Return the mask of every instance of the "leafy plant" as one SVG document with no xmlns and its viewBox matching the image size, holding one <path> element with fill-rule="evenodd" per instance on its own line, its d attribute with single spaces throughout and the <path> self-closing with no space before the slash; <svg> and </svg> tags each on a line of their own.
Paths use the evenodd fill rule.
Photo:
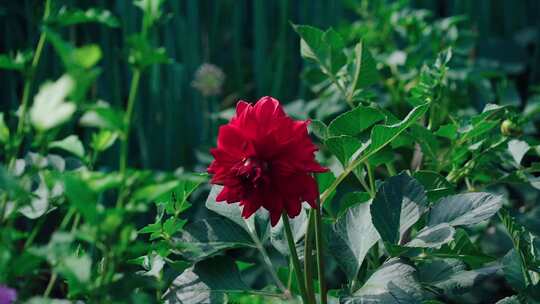
<svg viewBox="0 0 540 304">
<path fill-rule="evenodd" d="M 302 98 L 283 105 L 268 96 L 266 112 L 240 101 L 232 135 L 214 126 L 232 118 L 231 96 L 218 100 L 242 75 L 226 75 L 214 65 L 204 64 L 192 85 L 203 93 L 205 104 L 193 108 L 189 115 L 205 112 L 203 130 L 189 129 L 167 140 L 170 146 L 147 146 L 162 152 L 172 147 L 172 142 L 202 135 L 217 138 L 218 148 L 225 145 L 239 154 L 218 150 L 197 153 L 197 162 L 189 166 L 200 173 L 185 170 L 163 171 L 137 163 L 129 154 L 147 144 L 135 122 L 140 112 L 162 118 L 154 108 L 141 107 L 140 101 L 148 97 L 140 87 L 150 77 L 153 91 L 161 91 L 157 75 L 187 70 L 184 65 L 199 65 L 193 53 L 185 52 L 191 62 L 179 62 L 170 51 L 194 40 L 177 33 L 180 44 L 169 45 L 158 28 L 170 26 L 172 11 L 189 10 L 189 16 L 198 16 L 196 2 L 168 3 L 162 0 L 142 0 L 132 3 L 136 25 L 98 5 L 75 7 L 58 0 L 48 0 L 34 10 L 40 12 L 40 24 L 29 22 L 40 35 L 32 49 L 10 50 L 0 56 L 0 68 L 21 81 L 18 108 L 0 114 L 0 301 L 30 303 L 435 303 L 540 303 L 539 213 L 538 88 L 515 76 L 516 64 L 477 57 L 479 35 L 464 15 L 438 19 L 428 10 L 412 8 L 408 1 L 346 1 L 351 20 L 326 29 L 291 22 L 290 33 L 299 39 L 299 57 L 304 59 L 301 79 L 309 92 L 301 92 Z M 297 147 L 277 156 L 284 171 L 271 176 L 281 186 L 271 188 L 262 199 L 254 186 L 267 187 L 268 156 L 283 144 Z M 107 39 L 74 39 L 78 30 L 86 28 L 123 39 L 115 55 L 106 51 Z M 257 36 L 254 53 L 257 89 L 264 88 L 263 42 L 265 36 Z M 115 75 L 108 87 L 118 87 L 117 100 L 107 100 L 99 81 L 108 73 Z M 287 5 L 283 7 L 279 44 L 287 41 Z M 277 48 L 276 76 L 284 69 L 286 48 Z M 253 2 L 255 32 L 260 33 L 261 1 Z M 214 87 L 205 95 L 201 86 L 210 70 Z M 124 74 L 109 68 L 111 58 L 122 60 Z M 213 156 L 228 164 L 206 169 Z M 235 185 L 246 186 L 248 191 L 230 194 Z M 192 26 L 196 21 L 182 19 L 178 27 Z M 273 81 L 271 93 L 279 90 L 281 78 Z M 241 95 L 252 86 L 241 81 Z M 58 68 L 49 70 L 48 61 L 58 61 Z M 259 147 L 246 147 L 248 141 L 259 141 Z M 319 149 L 314 161 L 312 139 Z M 2 15 L 12 7 L 0 5 Z M 247 148 L 255 149 L 247 156 L 242 154 Z M 234 49 L 243 47 L 233 38 Z"/>
</svg>

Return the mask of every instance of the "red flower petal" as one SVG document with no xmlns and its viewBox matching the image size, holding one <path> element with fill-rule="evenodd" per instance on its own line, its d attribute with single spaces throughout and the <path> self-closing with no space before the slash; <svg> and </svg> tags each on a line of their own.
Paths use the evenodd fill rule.
<svg viewBox="0 0 540 304">
<path fill-rule="evenodd" d="M 328 171 L 314 160 L 317 148 L 310 139 L 307 127 L 310 121 L 296 121 L 287 116 L 278 100 L 265 95 L 254 106 L 242 100 L 238 102 L 235 115 L 228 124 L 219 128 L 217 147 L 211 150 L 214 159 L 207 171 L 213 175 L 211 183 L 225 186 L 216 199 L 218 201 L 239 202 L 243 209 L 242 216 L 248 218 L 261 207 L 269 210 L 272 227 L 277 224 L 282 213 L 286 212 L 290 218 L 300 214 L 303 201 L 308 202 L 312 208 L 317 208 L 318 189 L 317 184 L 311 174 Z"/>
</svg>

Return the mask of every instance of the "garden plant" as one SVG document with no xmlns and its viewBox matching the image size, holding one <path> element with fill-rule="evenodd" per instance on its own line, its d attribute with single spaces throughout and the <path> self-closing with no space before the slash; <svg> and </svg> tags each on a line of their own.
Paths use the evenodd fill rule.
<svg viewBox="0 0 540 304">
<path fill-rule="evenodd" d="M 284 32 L 294 36 L 296 54 L 287 54 L 285 47 L 276 49 L 277 58 L 301 55 L 302 72 L 288 77 L 304 83 L 301 98 L 287 100 L 275 92 L 286 80 L 262 92 L 250 92 L 250 82 L 224 98 L 235 76 L 210 63 L 204 63 L 189 77 L 190 88 L 201 102 L 190 114 L 201 118 L 196 128 L 182 128 L 163 146 L 149 144 L 166 133 L 146 133 L 139 121 L 152 116 L 156 110 L 139 104 L 154 95 L 140 89 L 150 81 L 151 92 L 166 98 L 174 93 L 162 92 L 158 75 L 184 69 L 162 41 L 160 29 L 175 21 L 171 9 L 197 10 L 197 1 L 138 0 L 117 5 L 136 7 L 138 20 L 129 26 L 101 1 L 93 7 L 78 1 L 47 0 L 23 2 L 37 4 L 26 17 L 39 20 L 31 24 L 38 35 L 23 48 L 6 50 L 0 57 L 1 79 L 16 89 L 1 95 L 6 102 L 0 114 L 0 303 L 291 303 L 390 304 L 483 303 L 516 304 L 540 303 L 540 116 L 540 28 L 518 33 L 516 41 L 527 47 L 521 62 L 477 58 L 479 34 L 466 16 L 437 17 L 427 9 L 416 8 L 408 1 L 347 1 L 350 18 L 333 27 L 317 27 L 290 20 L 280 23 Z M 164 158 L 175 153 L 192 153 L 196 156 L 173 171 L 149 166 L 148 148 Z M 73 37 L 85 26 L 108 36 L 99 42 L 83 43 Z M 19 3 L 0 4 L 0 18 L 18 11 Z M 112 86 L 125 89 L 112 101 L 103 97 Z M 196 148 L 175 143 L 199 136 L 202 144 Z M 119 36 L 123 39 L 112 55 L 103 51 Z M 51 60 L 61 63 L 58 69 L 46 69 Z M 279 73 L 288 70 L 284 61 L 275 67 Z M 262 1 L 253 1 L 254 11 L 259 12 Z M 122 69 L 116 68 L 112 59 L 122 61 Z M 263 76 L 256 75 L 253 81 L 258 85 Z"/>
</svg>

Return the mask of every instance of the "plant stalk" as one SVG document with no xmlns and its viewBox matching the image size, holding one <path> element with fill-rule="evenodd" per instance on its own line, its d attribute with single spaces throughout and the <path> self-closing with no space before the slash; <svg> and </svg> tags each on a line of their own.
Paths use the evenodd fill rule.
<svg viewBox="0 0 540 304">
<path fill-rule="evenodd" d="M 325 278 L 324 253 L 324 248 L 322 220 L 322 205 L 319 199 L 317 203 L 319 208 L 314 209 L 315 215 L 315 231 L 316 251 L 317 255 L 318 275 L 319 281 L 320 303 L 323 304 L 327 304 L 327 294 Z"/>
<path fill-rule="evenodd" d="M 142 71 L 140 69 L 136 68 L 132 77 L 129 93 L 127 106 L 126 111 L 124 118 L 124 131 L 123 137 L 121 142 L 120 159 L 119 169 L 121 178 L 123 179 L 122 187 L 120 189 L 118 196 L 117 203 L 117 207 L 121 207 L 123 203 L 124 197 L 123 192 L 125 187 L 127 166 L 129 145 L 129 137 L 131 129 L 132 119 L 137 94 Z"/>
<path fill-rule="evenodd" d="M 313 286 L 313 258 L 313 235 L 315 215 L 314 214 L 314 210 L 312 209 L 309 214 L 308 222 L 308 226 L 306 232 L 304 240 L 304 278 L 306 286 L 306 292 L 309 298 L 310 302 L 315 302 L 315 292 Z"/>
<path fill-rule="evenodd" d="M 266 250 L 261 242 L 259 238 L 246 221 L 246 225 L 248 226 L 249 233 L 251 237 L 254 242 L 256 247 L 261 254 L 263 258 L 263 261 L 272 278 L 282 293 L 285 294 L 287 293 L 287 289 L 281 281 L 278 276 L 274 268 Z"/>
<path fill-rule="evenodd" d="M 35 72 L 39 63 L 46 40 L 46 33 L 42 31 L 34 54 L 28 74 L 26 75 L 20 109 L 20 116 L 18 121 L 14 139 L 14 146 L 10 150 L 10 154 L 8 168 L 12 168 L 13 166 L 22 142 L 22 134 L 24 130 L 29 101 L 33 82 L 35 78 Z M 50 15 L 51 0 L 46 0 L 44 12 L 42 20 L 44 20 Z"/>
<path fill-rule="evenodd" d="M 282 214 L 282 219 L 284 226 L 288 243 L 291 259 L 293 264 L 293 268 L 296 276 L 303 303 L 305 304 L 309 304 L 309 303 L 305 287 L 305 283 L 301 272 L 300 263 L 296 249 L 295 244 L 294 238 L 292 233 L 288 216 L 284 211 Z"/>
</svg>

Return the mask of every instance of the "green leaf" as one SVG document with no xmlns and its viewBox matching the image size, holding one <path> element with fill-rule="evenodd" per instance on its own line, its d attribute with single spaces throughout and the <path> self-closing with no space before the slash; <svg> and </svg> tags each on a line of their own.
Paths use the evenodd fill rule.
<svg viewBox="0 0 540 304">
<path fill-rule="evenodd" d="M 319 120 L 312 120 L 310 124 L 309 125 L 309 129 L 311 133 L 312 133 L 320 139 L 322 140 L 326 139 L 327 135 L 327 128 L 328 128 L 325 124 L 325 123 Z"/>
<path fill-rule="evenodd" d="M 206 207 L 210 210 L 225 218 L 226 222 L 232 221 L 236 226 L 241 228 L 245 234 L 250 236 L 249 243 L 253 242 L 251 238 L 257 237 L 262 243 L 267 238 L 270 231 L 269 214 L 265 209 L 261 208 L 252 216 L 248 219 L 244 219 L 241 214 L 242 212 L 241 207 L 238 203 L 216 202 L 216 198 L 222 189 L 222 186 L 214 185 L 211 190 L 206 202 Z"/>
<path fill-rule="evenodd" d="M 506 280 L 514 289 L 518 291 L 524 291 L 527 287 L 527 282 L 525 274 L 526 269 L 525 268 L 521 257 L 518 251 L 512 249 L 502 258 L 502 268 L 504 276 Z"/>
<path fill-rule="evenodd" d="M 385 263 L 371 275 L 362 288 L 357 291 L 351 296 L 345 297 L 340 299 L 340 304 L 362 304 L 367 303 L 390 304 L 416 304 L 421 302 L 424 298 L 422 287 L 416 280 L 416 273 L 415 268 L 405 263 L 399 259 L 391 259 Z"/>
<path fill-rule="evenodd" d="M 102 56 L 101 48 L 95 44 L 91 44 L 80 47 L 77 48 L 70 43 L 62 39 L 62 37 L 57 33 L 48 28 L 43 29 L 47 33 L 47 38 L 51 43 L 62 60 L 63 64 L 71 74 L 79 70 L 87 70 L 93 67 L 98 63 Z"/>
<path fill-rule="evenodd" d="M 347 209 L 344 215 L 338 219 L 336 223 L 332 226 L 332 230 L 331 234 L 328 238 L 328 248 L 330 253 L 335 257 L 338 264 L 345 273 L 349 280 L 353 280 L 357 276 L 364 259 L 369 250 L 380 238 L 372 222 L 370 211 L 370 202 L 364 202 Z"/>
<path fill-rule="evenodd" d="M 440 282 L 443 282 L 449 278 L 456 273 L 466 270 L 466 265 L 458 259 L 453 259 L 429 259 L 423 260 L 419 263 L 418 268 L 418 277 L 420 282 L 432 285 L 434 285 Z"/>
<path fill-rule="evenodd" d="M 138 7 L 142 10 L 144 15 L 143 18 L 143 26 L 147 29 L 151 27 L 157 21 L 161 18 L 162 14 L 162 6 L 165 0 L 138 0 L 134 2 L 134 5 Z"/>
<path fill-rule="evenodd" d="M 362 146 L 359 140 L 351 136 L 343 135 L 339 136 L 328 137 L 325 141 L 325 145 L 338 159 L 345 167 L 358 156 L 358 152 L 360 152 L 367 146 Z"/>
<path fill-rule="evenodd" d="M 173 181 L 162 182 L 155 184 L 146 186 L 139 189 L 134 192 L 132 198 L 139 201 L 142 200 L 151 202 L 156 201 L 164 201 L 170 199 L 172 191 L 179 186 L 179 180 L 171 180 Z"/>
<path fill-rule="evenodd" d="M 498 196 L 489 193 L 479 192 L 477 193 L 467 193 L 454 195 L 443 198 L 436 202 L 430 211 L 429 216 L 429 226 L 433 226 L 442 223 L 447 223 L 453 226 L 468 225 L 476 224 L 490 218 L 493 215 L 502 207 L 502 198 Z"/>
<path fill-rule="evenodd" d="M 340 115 L 331 122 L 328 128 L 329 137 L 330 136 L 347 135 L 352 136 L 356 135 L 370 127 L 374 124 L 386 118 L 378 109 L 371 107 L 360 106 L 356 108 Z"/>
<path fill-rule="evenodd" d="M 429 107 L 429 103 L 425 103 L 427 104 L 420 105 L 412 109 L 409 113 L 401 122 L 391 125 L 377 125 L 373 127 L 371 135 L 371 143 L 366 153 L 374 153 L 379 150 L 398 137 L 402 132 L 413 124 L 426 112 Z"/>
<path fill-rule="evenodd" d="M 84 114 L 80 119 L 79 123 L 83 126 L 90 127 L 95 127 L 108 130 L 117 132 L 122 133 L 124 129 L 123 114 L 120 110 L 113 109 L 107 104 L 101 103 L 92 107 L 87 111 Z"/>
<path fill-rule="evenodd" d="M 0 144 L 4 144 L 8 142 L 10 134 L 9 129 L 6 124 L 4 118 L 4 113 L 0 113 Z"/>
<path fill-rule="evenodd" d="M 26 217 L 30 219 L 36 219 L 42 216 L 47 213 L 50 209 L 50 198 L 51 194 L 47 186 L 45 178 L 43 174 L 39 174 L 39 184 L 37 189 L 32 192 L 32 196 L 30 200 L 29 204 L 22 206 L 17 210 Z"/>
<path fill-rule="evenodd" d="M 244 219 L 241 214 L 241 209 L 239 205 L 235 203 L 233 204 L 229 204 L 226 202 L 216 202 L 216 198 L 223 188 L 222 186 L 213 185 L 205 203 L 205 204 L 208 209 L 232 221 L 241 227 L 247 232 L 250 231 L 245 220 Z"/>
<path fill-rule="evenodd" d="M 74 49 L 71 54 L 72 64 L 76 64 L 82 68 L 88 69 L 94 66 L 98 63 L 102 56 L 101 49 L 96 45 L 88 45 L 78 48 Z"/>
<path fill-rule="evenodd" d="M 82 143 L 76 135 L 71 135 L 59 141 L 54 141 L 49 144 L 49 148 L 53 149 L 54 148 L 62 149 L 63 150 L 73 154 L 83 160 L 85 156 L 85 152 L 84 147 Z"/>
<path fill-rule="evenodd" d="M 54 268 L 66 279 L 69 289 L 68 295 L 75 296 L 79 294 L 87 289 L 91 276 L 92 259 L 86 254 L 80 256 L 73 254 L 66 257 L 62 258 L 59 264 Z"/>
<path fill-rule="evenodd" d="M 363 41 L 356 44 L 354 51 L 355 58 L 350 70 L 351 77 L 352 81 L 349 88 L 349 96 L 353 96 L 354 90 L 359 89 L 365 88 L 377 82 L 379 78 L 379 75 L 376 67 L 376 63 L 368 49 L 365 47 Z"/>
<path fill-rule="evenodd" d="M 450 242 L 453 238 L 455 232 L 454 228 L 446 223 L 442 223 L 434 226 L 428 226 L 419 231 L 417 235 L 408 243 L 404 246 L 410 247 L 429 248 L 440 248 L 444 244 Z"/>
<path fill-rule="evenodd" d="M 23 71 L 31 61 L 33 56 L 33 52 L 17 52 L 15 57 L 4 54 L 0 54 L 0 69 L 9 70 Z"/>
<path fill-rule="evenodd" d="M 415 139 L 420 145 L 425 156 L 438 163 L 438 157 L 439 143 L 436 137 L 431 131 L 424 127 L 420 125 L 413 125 L 411 128 L 411 133 Z"/>
<path fill-rule="evenodd" d="M 383 240 L 392 244 L 398 244 L 403 235 L 420 217 L 426 209 L 427 200 L 423 186 L 413 178 L 402 172 L 401 174 L 391 177 L 381 184 L 371 205 L 371 215 L 373 219 L 373 223 Z"/>
<path fill-rule="evenodd" d="M 502 299 L 495 303 L 496 304 L 522 304 L 519 300 L 517 296 L 510 296 L 512 297 L 507 297 Z"/>
<path fill-rule="evenodd" d="M 281 254 L 289 257 L 290 253 L 283 223 L 283 221 L 279 221 L 274 227 L 271 227 L 270 235 L 270 239 L 272 244 Z M 305 235 L 307 230 L 308 222 L 308 216 L 306 210 L 302 210 L 300 214 L 296 217 L 291 219 L 290 222 L 291 229 L 295 244 L 299 243 Z"/>
<path fill-rule="evenodd" d="M 414 173 L 413 176 L 416 179 L 423 185 L 426 190 L 427 195 L 430 201 L 435 201 L 439 199 L 444 196 L 450 195 L 455 193 L 455 186 L 451 183 L 443 176 L 434 171 L 421 170 Z"/>
<path fill-rule="evenodd" d="M 83 23 L 99 23 L 107 26 L 113 28 L 120 26 L 120 24 L 117 18 L 111 14 L 111 12 L 103 9 L 91 8 L 87 10 L 75 9 L 67 9 L 64 7 L 58 11 L 58 12 L 55 16 L 51 16 L 46 19 L 46 23 L 53 24 L 59 26 L 70 26 Z"/>
<path fill-rule="evenodd" d="M 487 278 L 496 274 L 499 269 L 499 266 L 492 266 L 483 268 L 466 271 L 466 270 L 457 272 L 453 274 L 447 278 L 434 284 L 438 288 L 442 289 L 445 294 L 455 295 L 462 294 L 467 291 L 468 291 L 483 280 Z"/>
<path fill-rule="evenodd" d="M 438 136 L 447 138 L 451 140 L 453 140 L 457 138 L 458 132 L 458 126 L 455 124 L 448 124 L 440 127 L 434 134 Z"/>
<path fill-rule="evenodd" d="M 371 198 L 368 192 L 349 192 L 345 194 L 344 194 L 340 201 L 339 210 L 337 213 L 339 218 L 348 212 L 346 211 L 350 208 L 358 204 L 362 204 L 368 202 Z"/>
<path fill-rule="evenodd" d="M 498 266 L 487 267 L 471 270 L 468 271 L 463 263 L 456 259 L 429 259 L 421 262 L 418 267 L 418 276 L 420 281 L 425 284 L 433 286 L 440 290 L 447 295 L 459 295 L 469 290 L 483 280 L 495 274 L 498 270 Z"/>
<path fill-rule="evenodd" d="M 133 35 L 128 38 L 127 43 L 129 46 L 129 51 L 128 62 L 133 65 L 141 69 L 143 69 L 151 65 L 158 64 L 166 64 L 171 63 L 171 60 L 166 53 L 166 49 L 162 47 L 156 48 L 152 46 L 148 40 L 144 37 L 140 35 Z"/>
<path fill-rule="evenodd" d="M 55 82 L 53 83 L 46 83 L 41 86 L 39 91 L 35 97 L 34 102 L 29 112 L 31 122 L 38 131 L 45 131 L 51 129 L 64 123 L 71 118 L 76 109 L 75 103 L 70 102 L 66 102 L 65 98 L 70 94 L 74 87 L 74 81 L 70 76 L 64 75 Z"/>
<path fill-rule="evenodd" d="M 454 240 L 449 243 L 439 250 L 432 253 L 435 256 L 448 258 L 447 257 L 455 258 L 461 260 L 469 265 L 474 268 L 478 268 L 485 264 L 494 260 L 494 258 L 486 255 L 472 242 L 466 232 L 462 229 L 457 229 L 454 235 Z"/>
<path fill-rule="evenodd" d="M 97 223 L 99 218 L 98 216 L 97 201 L 97 194 L 91 190 L 87 183 L 79 177 L 74 174 L 69 174 L 64 176 L 64 183 L 66 195 L 70 203 L 81 213 L 85 220 L 91 223 Z"/>
<path fill-rule="evenodd" d="M 186 224 L 178 237 L 173 238 L 175 246 L 182 249 L 180 253 L 184 258 L 190 261 L 200 261 L 228 249 L 246 247 L 254 247 L 252 239 L 249 234 L 240 227 L 231 221 L 213 214 L 211 217 Z"/>
<path fill-rule="evenodd" d="M 528 143 L 524 141 L 513 139 L 508 142 L 508 150 L 511 155 L 518 166 L 520 165 L 523 158 L 528 151 L 529 151 L 530 147 Z"/>
<path fill-rule="evenodd" d="M 179 219 L 178 219 L 174 217 L 169 217 L 163 224 L 163 232 L 167 235 L 171 236 L 180 231 L 182 228 L 187 222 L 187 220 Z"/>
<path fill-rule="evenodd" d="M 90 144 L 93 150 L 97 152 L 102 152 L 106 150 L 112 146 L 118 137 L 118 133 L 107 130 L 100 130 L 99 132 L 95 133 L 92 134 L 91 142 Z"/>
<path fill-rule="evenodd" d="M 325 32 L 312 26 L 300 25 L 293 25 L 294 30 L 296 31 L 301 38 L 301 53 L 302 57 L 312 60 L 318 63 L 323 72 L 330 75 L 336 75 L 337 73 L 346 62 L 346 57 L 343 51 L 345 45 L 340 35 L 331 28 Z"/>
<path fill-rule="evenodd" d="M 247 291 L 248 287 L 243 281 L 236 265 L 229 257 L 217 257 L 202 261 L 187 269 L 173 281 L 163 296 L 166 304 L 182 303 L 183 304 L 197 304 L 201 303 L 216 304 L 224 303 L 225 292 L 240 292 Z"/>
</svg>

